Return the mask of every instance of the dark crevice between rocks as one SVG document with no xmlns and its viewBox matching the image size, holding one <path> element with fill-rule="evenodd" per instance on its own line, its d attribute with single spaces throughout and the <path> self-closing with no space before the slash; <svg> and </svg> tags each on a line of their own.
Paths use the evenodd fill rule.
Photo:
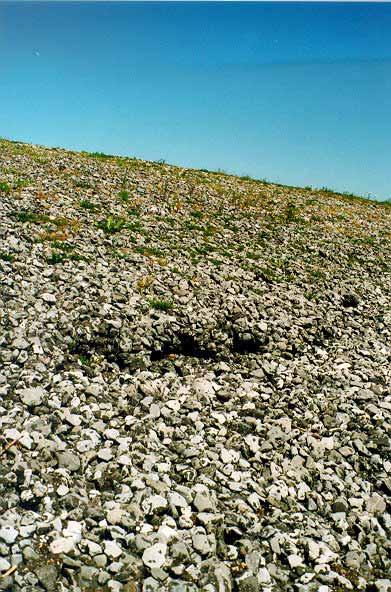
<svg viewBox="0 0 391 592">
<path fill-rule="evenodd" d="M 73 356 L 76 356 L 83 359 L 84 362 L 87 366 L 91 361 L 94 354 L 102 356 L 109 362 L 115 363 L 122 370 L 126 369 L 128 365 L 125 357 L 116 340 L 109 337 L 98 336 L 92 341 L 85 341 L 79 340 L 73 343 L 68 352 Z"/>
<path fill-rule="evenodd" d="M 232 333 L 232 341 L 230 349 L 232 353 L 241 355 L 263 353 L 266 351 L 269 341 L 269 337 L 266 335 L 262 335 L 260 336 L 253 333 L 248 332 L 240 333 L 234 330 Z"/>
<path fill-rule="evenodd" d="M 181 333 L 176 336 L 177 340 L 176 343 L 168 342 L 164 343 L 160 350 L 153 350 L 150 355 L 151 362 L 159 361 L 168 357 L 171 355 L 177 355 L 202 359 L 216 359 L 216 352 L 214 349 L 201 345 L 194 336 L 188 333 Z"/>
<path fill-rule="evenodd" d="M 199 338 L 186 331 L 164 336 L 165 340 L 151 347 L 150 351 L 140 352 L 126 352 L 121 348 L 119 335 L 111 332 L 102 331 L 93 337 L 84 339 L 80 337 L 73 342 L 69 348 L 69 356 L 72 360 L 77 356 L 86 367 L 86 372 L 94 354 L 103 357 L 110 363 L 116 364 L 120 370 L 125 370 L 132 373 L 140 369 L 144 369 L 149 357 L 150 362 L 154 363 L 181 357 L 188 357 L 206 361 L 219 359 L 224 360 L 231 354 L 241 356 L 255 354 L 261 354 L 265 352 L 269 343 L 269 337 L 264 335 L 257 335 L 252 332 L 241 332 L 226 326 L 224 333 L 230 337 L 225 343 L 213 343 L 202 334 Z"/>
</svg>

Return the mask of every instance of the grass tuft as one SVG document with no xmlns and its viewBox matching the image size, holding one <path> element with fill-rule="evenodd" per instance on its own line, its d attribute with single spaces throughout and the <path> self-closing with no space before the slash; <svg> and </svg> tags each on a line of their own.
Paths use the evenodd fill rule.
<svg viewBox="0 0 391 592">
<path fill-rule="evenodd" d="M 112 216 L 109 216 L 108 218 L 101 220 L 97 223 L 97 227 L 102 230 L 103 230 L 105 234 L 113 234 L 118 232 L 122 230 L 126 225 L 126 221 L 124 218 Z"/>
<path fill-rule="evenodd" d="M 130 196 L 129 192 L 125 190 L 121 190 L 118 195 L 120 199 L 124 202 L 128 202 L 130 198 Z"/>
<path fill-rule="evenodd" d="M 152 299 L 150 300 L 149 301 L 150 307 L 156 310 L 166 312 L 172 309 L 173 305 L 172 301 L 161 299 Z"/>
<path fill-rule="evenodd" d="M 92 202 L 86 199 L 79 201 L 79 207 L 86 210 L 90 211 L 94 211 L 98 209 L 98 206 Z"/>
<path fill-rule="evenodd" d="M 0 182 L 0 191 L 6 194 L 9 194 L 11 190 L 10 186 L 8 184 L 4 182 Z"/>
<path fill-rule="evenodd" d="M 10 254 L 6 253 L 2 251 L 0 251 L 0 260 L 7 262 L 13 262 L 14 258 L 14 256 Z"/>
</svg>

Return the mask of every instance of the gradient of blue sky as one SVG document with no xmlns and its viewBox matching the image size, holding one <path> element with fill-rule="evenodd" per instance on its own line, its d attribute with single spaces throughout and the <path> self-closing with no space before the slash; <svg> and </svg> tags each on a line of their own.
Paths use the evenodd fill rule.
<svg viewBox="0 0 391 592">
<path fill-rule="evenodd" d="M 292 184 L 328 186 L 383 198 L 391 197 L 391 41 L 391 4 L 247 3 L 135 3 L 57 2 L 20 2 L 0 2 L 0 135 L 43 144 L 134 155 L 149 159 L 161 159 L 188 166 L 218 168 Z"/>
</svg>

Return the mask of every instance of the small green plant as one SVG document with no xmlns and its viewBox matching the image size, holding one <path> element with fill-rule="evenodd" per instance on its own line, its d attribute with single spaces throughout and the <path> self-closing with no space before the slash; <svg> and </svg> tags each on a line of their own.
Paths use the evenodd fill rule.
<svg viewBox="0 0 391 592">
<path fill-rule="evenodd" d="M 312 271 L 311 272 L 311 276 L 316 280 L 320 279 L 318 280 L 324 279 L 325 275 L 324 274 L 321 270 L 314 270 Z"/>
<path fill-rule="evenodd" d="M 0 182 L 0 191 L 4 193 L 9 194 L 11 190 L 10 186 L 6 183 L 4 182 Z"/>
<path fill-rule="evenodd" d="M 190 212 L 190 216 L 197 219 L 202 219 L 203 215 L 203 213 L 202 212 L 198 210 L 195 210 Z"/>
<path fill-rule="evenodd" d="M 53 219 L 49 218 L 49 222 L 58 228 L 62 228 L 67 227 L 70 221 L 67 218 L 63 217 L 58 217 Z"/>
<path fill-rule="evenodd" d="M 262 256 L 258 253 L 254 252 L 247 252 L 246 255 L 248 259 L 257 260 L 259 260 L 261 257 Z"/>
<path fill-rule="evenodd" d="M 23 223 L 30 222 L 34 223 L 39 224 L 51 221 L 49 216 L 41 214 L 37 214 L 33 212 L 26 211 L 23 211 L 16 213 L 17 220 Z"/>
<path fill-rule="evenodd" d="M 102 159 L 108 159 L 115 158 L 112 156 L 102 152 L 91 152 L 86 154 L 90 155 L 89 156 Z"/>
<path fill-rule="evenodd" d="M 190 221 L 185 221 L 184 226 L 186 229 L 191 231 L 193 230 L 202 232 L 202 228 L 200 225 Z"/>
<path fill-rule="evenodd" d="M 284 212 L 285 220 L 288 224 L 289 223 L 297 222 L 299 218 L 298 217 L 297 212 L 298 214 L 298 207 L 294 204 L 291 202 L 289 202 L 286 207 Z"/>
<path fill-rule="evenodd" d="M 89 356 L 82 354 L 79 357 L 79 362 L 82 364 L 80 365 L 89 366 L 91 365 L 91 360 Z"/>
<path fill-rule="evenodd" d="M 68 243 L 56 240 L 52 242 L 52 247 L 57 249 L 68 253 L 73 251 L 75 247 L 71 245 Z"/>
<path fill-rule="evenodd" d="M 126 224 L 126 228 L 131 231 L 134 232 L 139 232 L 146 235 L 147 237 L 147 232 L 143 230 L 141 224 L 139 220 L 135 220 L 134 222 L 129 222 Z"/>
<path fill-rule="evenodd" d="M 54 264 L 62 263 L 65 259 L 66 261 L 66 255 L 63 253 L 56 252 L 52 252 L 50 256 L 46 258 L 47 263 L 51 265 L 56 265 Z"/>
<path fill-rule="evenodd" d="M 84 189 L 88 189 L 92 187 L 90 183 L 87 181 L 81 179 L 75 182 L 75 186 Z"/>
<path fill-rule="evenodd" d="M 7 253 L 0 251 L 0 260 L 8 262 L 12 262 L 14 260 L 14 256 L 11 255 Z"/>
<path fill-rule="evenodd" d="M 55 265 L 61 263 L 65 261 L 85 261 L 86 257 L 77 253 L 61 252 L 53 251 L 50 256 L 46 258 L 47 263 L 51 265 Z"/>
<path fill-rule="evenodd" d="M 154 247 L 138 246 L 140 247 L 136 247 L 135 251 L 140 254 L 147 256 L 160 257 L 164 256 L 164 252 L 158 248 Z"/>
<path fill-rule="evenodd" d="M 130 196 L 129 192 L 125 190 L 121 190 L 118 195 L 120 199 L 124 202 L 128 202 L 130 198 Z"/>
<path fill-rule="evenodd" d="M 118 232 L 122 230 L 126 225 L 126 220 L 120 217 L 110 216 L 107 218 L 102 220 L 97 223 L 97 227 L 102 230 L 107 234 L 113 234 Z"/>
<path fill-rule="evenodd" d="M 14 186 L 16 189 L 20 189 L 29 185 L 30 181 L 29 179 L 20 178 L 15 181 Z"/>
<path fill-rule="evenodd" d="M 86 199 L 84 199 L 79 202 L 79 206 L 80 208 L 85 209 L 89 211 L 94 211 L 98 209 L 98 206 L 92 202 Z"/>
<path fill-rule="evenodd" d="M 165 300 L 161 299 L 152 299 L 148 301 L 150 305 L 153 309 L 166 312 L 172 309 L 173 305 L 172 301 Z"/>
</svg>

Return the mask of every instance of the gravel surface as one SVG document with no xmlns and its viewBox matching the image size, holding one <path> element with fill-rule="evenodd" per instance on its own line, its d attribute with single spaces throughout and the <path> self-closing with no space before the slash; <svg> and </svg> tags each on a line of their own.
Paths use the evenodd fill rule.
<svg viewBox="0 0 391 592">
<path fill-rule="evenodd" d="M 223 592 L 293 591 L 297 592 L 390 591 L 390 493 L 391 339 L 391 207 L 328 191 L 289 187 L 207 171 L 190 170 L 158 163 L 0 141 L 0 591 Z"/>
</svg>

